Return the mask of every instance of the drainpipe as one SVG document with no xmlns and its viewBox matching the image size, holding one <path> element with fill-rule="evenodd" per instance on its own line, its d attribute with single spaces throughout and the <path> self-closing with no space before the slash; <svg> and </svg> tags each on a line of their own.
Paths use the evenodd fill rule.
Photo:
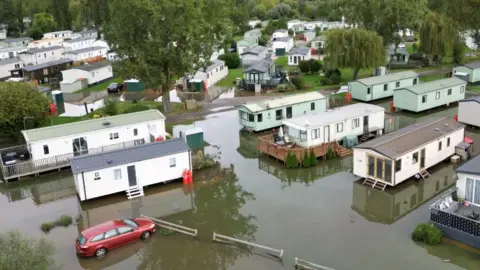
<svg viewBox="0 0 480 270">
<path fill-rule="evenodd" d="M 85 200 L 87 200 L 86 189 L 85 184 L 84 173 L 82 170 L 81 176 L 82 174 L 82 179 L 84 192 Z"/>
</svg>

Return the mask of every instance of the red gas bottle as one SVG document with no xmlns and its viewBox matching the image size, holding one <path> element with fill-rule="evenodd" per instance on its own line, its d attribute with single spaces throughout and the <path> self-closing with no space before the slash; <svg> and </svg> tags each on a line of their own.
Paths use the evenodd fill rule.
<svg viewBox="0 0 480 270">
<path fill-rule="evenodd" d="M 183 172 L 183 177 L 182 175 L 183 179 L 183 183 L 184 185 L 188 184 L 188 179 L 189 181 L 188 176 L 188 174 L 186 168 Z"/>
</svg>

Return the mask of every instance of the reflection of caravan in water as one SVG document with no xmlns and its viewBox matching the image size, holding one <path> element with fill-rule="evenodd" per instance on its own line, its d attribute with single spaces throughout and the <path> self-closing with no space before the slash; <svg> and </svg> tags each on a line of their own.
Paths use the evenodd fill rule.
<svg viewBox="0 0 480 270">
<path fill-rule="evenodd" d="M 454 184 L 456 183 L 456 178 L 450 165 L 449 166 L 439 169 L 429 178 L 425 180 L 420 180 L 419 182 L 411 181 L 404 182 L 397 186 L 383 192 L 372 188 L 368 186 L 362 185 L 363 179 L 353 182 L 353 190 L 352 209 L 370 221 L 387 224 L 391 224 Z"/>
<path fill-rule="evenodd" d="M 172 184 L 171 185 L 155 186 L 150 187 L 144 197 L 138 198 L 135 200 L 129 200 L 121 195 L 118 196 L 114 195 L 93 201 L 88 201 L 79 203 L 80 211 L 82 215 L 83 224 L 78 224 L 79 231 L 84 229 L 113 219 L 124 218 L 132 218 L 144 215 L 156 218 L 164 218 L 183 213 L 185 213 L 193 208 L 193 203 L 192 194 L 186 193 L 181 185 Z"/>
</svg>

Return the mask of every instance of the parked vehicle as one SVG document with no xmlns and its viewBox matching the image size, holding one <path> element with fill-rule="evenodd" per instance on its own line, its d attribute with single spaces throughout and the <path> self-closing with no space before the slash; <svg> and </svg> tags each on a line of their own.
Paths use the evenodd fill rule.
<svg viewBox="0 0 480 270">
<path fill-rule="evenodd" d="M 129 243 L 140 239 L 145 240 L 149 238 L 151 234 L 155 232 L 155 225 L 152 220 L 145 218 L 138 218 L 134 219 L 121 219 L 109 221 L 84 230 L 79 234 L 75 242 L 77 254 L 86 257 L 96 256 L 97 257 L 101 257 L 105 256 L 107 252 L 114 249 L 125 245 Z"/>
<path fill-rule="evenodd" d="M 121 91 L 122 91 L 123 87 L 124 86 L 120 83 L 111 83 L 107 88 L 107 92 L 110 93 L 117 93 Z"/>
</svg>

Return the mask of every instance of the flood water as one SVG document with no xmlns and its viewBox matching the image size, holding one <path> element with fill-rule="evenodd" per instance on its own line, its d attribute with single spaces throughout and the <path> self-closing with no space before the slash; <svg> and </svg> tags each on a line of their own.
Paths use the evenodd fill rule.
<svg viewBox="0 0 480 270">
<path fill-rule="evenodd" d="M 336 269 L 387 269 L 391 270 L 418 269 L 479 269 L 480 255 L 447 243 L 436 246 L 425 246 L 414 243 L 409 236 L 417 223 L 429 221 L 429 205 L 436 196 L 454 185 L 455 175 L 452 164 L 440 165 L 431 170 L 432 176 L 426 180 L 405 182 L 397 187 L 381 192 L 363 187 L 359 179 L 350 173 L 352 166 L 352 159 L 321 161 L 317 167 L 308 169 L 287 170 L 279 163 L 256 152 L 256 137 L 237 133 L 239 128 L 236 111 L 207 116 L 206 120 L 194 123 L 204 130 L 206 141 L 220 148 L 208 147 L 207 152 L 220 151 L 221 159 L 218 167 L 194 173 L 195 186 L 188 188 L 176 182 L 146 188 L 144 197 L 128 201 L 124 193 L 79 204 L 70 171 L 44 176 L 33 181 L 25 180 L 0 186 L 0 208 L 5 219 L 0 224 L 1 231 L 16 229 L 29 236 L 44 236 L 55 244 L 57 261 L 67 269 L 159 269 L 174 270 L 193 269 L 204 270 L 227 269 L 292 269 L 296 257 Z M 155 234 L 149 241 L 136 243 L 110 252 L 103 260 L 78 258 L 75 254 L 74 241 L 79 230 L 115 218 L 137 216 L 141 214 L 159 218 L 198 229 L 198 238 L 177 234 L 168 236 L 161 233 Z M 257 250 L 212 243 L 213 232 L 284 250 L 284 260 L 280 262 Z M 46 235 L 39 230 L 40 223 L 54 220 L 64 213 L 75 217 L 78 223 L 67 228 L 56 228 Z M 428 116 L 413 117 L 397 114 L 387 120 L 392 129 L 409 125 Z M 456 107 L 436 111 L 431 114 L 452 116 L 458 111 Z M 478 133 L 466 132 L 476 141 L 480 141 Z M 388 107 L 388 102 L 379 102 L 380 105 Z"/>
</svg>

